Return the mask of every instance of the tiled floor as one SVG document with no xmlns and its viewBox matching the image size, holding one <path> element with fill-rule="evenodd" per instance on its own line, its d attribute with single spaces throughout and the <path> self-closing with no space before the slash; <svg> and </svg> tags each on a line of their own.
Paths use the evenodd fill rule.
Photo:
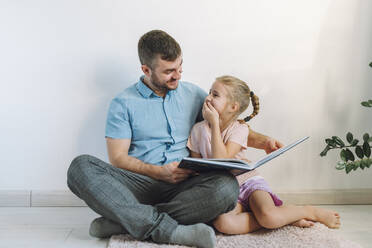
<svg viewBox="0 0 372 248">
<path fill-rule="evenodd" d="M 0 248 L 17 248 L 21 247 L 34 248 L 89 248 L 105 248 L 108 240 L 102 240 L 90 237 L 88 233 L 88 228 L 91 221 L 98 215 L 88 208 L 84 207 L 34 207 L 30 208 L 20 207 L 0 207 Z M 360 244 L 365 248 L 372 247 L 372 205 L 336 205 L 334 206 L 322 206 L 338 211 L 342 219 L 342 228 L 336 231 L 344 237 Z"/>
</svg>

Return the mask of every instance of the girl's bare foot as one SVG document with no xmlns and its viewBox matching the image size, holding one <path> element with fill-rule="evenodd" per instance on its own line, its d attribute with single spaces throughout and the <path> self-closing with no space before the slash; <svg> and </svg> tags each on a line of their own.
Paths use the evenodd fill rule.
<svg viewBox="0 0 372 248">
<path fill-rule="evenodd" d="M 341 224 L 340 221 L 340 215 L 336 212 L 334 211 L 321 208 L 319 208 L 311 206 L 307 206 L 312 213 L 313 217 L 312 216 L 311 220 L 317 221 L 329 227 L 330 228 L 339 228 Z"/>
<path fill-rule="evenodd" d="M 312 227 L 314 224 L 314 222 L 304 219 L 302 219 L 300 220 L 295 222 L 290 225 L 304 228 Z"/>
</svg>

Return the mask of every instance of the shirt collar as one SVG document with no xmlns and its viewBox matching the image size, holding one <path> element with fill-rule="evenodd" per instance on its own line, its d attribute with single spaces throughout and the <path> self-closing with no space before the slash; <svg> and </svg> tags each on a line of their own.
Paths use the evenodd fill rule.
<svg viewBox="0 0 372 248">
<path fill-rule="evenodd" d="M 159 97 L 154 93 L 152 89 L 151 89 L 143 82 L 144 78 L 144 76 L 143 74 L 140 78 L 139 82 L 137 83 L 136 87 L 138 91 L 143 97 L 148 98 L 153 94 L 155 96 Z M 173 96 L 180 86 L 180 82 L 181 84 L 180 80 L 179 83 L 178 87 L 174 90 L 169 91 L 166 93 L 170 96 Z"/>
<path fill-rule="evenodd" d="M 143 83 L 144 76 L 141 76 L 139 81 L 136 86 L 136 87 L 138 91 L 143 97 L 148 98 L 154 93 L 147 85 Z"/>
</svg>

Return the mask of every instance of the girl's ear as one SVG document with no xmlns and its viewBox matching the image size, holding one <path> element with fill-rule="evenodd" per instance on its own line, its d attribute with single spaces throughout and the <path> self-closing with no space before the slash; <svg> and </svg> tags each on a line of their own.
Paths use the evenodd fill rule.
<svg viewBox="0 0 372 248">
<path fill-rule="evenodd" d="M 231 104 L 231 108 L 232 112 L 237 112 L 238 111 L 240 107 L 238 102 L 235 102 Z"/>
</svg>

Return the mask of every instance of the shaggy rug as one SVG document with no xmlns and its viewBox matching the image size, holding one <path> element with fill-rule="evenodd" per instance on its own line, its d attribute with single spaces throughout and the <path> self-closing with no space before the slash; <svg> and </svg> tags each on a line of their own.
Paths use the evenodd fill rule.
<svg viewBox="0 0 372 248">
<path fill-rule="evenodd" d="M 217 234 L 217 243 L 216 248 L 271 248 L 275 247 L 298 248 L 361 248 L 360 245 L 340 237 L 335 230 L 332 230 L 321 224 L 317 223 L 312 228 L 302 228 L 291 226 L 287 226 L 274 230 L 263 230 L 244 235 L 227 235 Z M 116 235 L 111 237 L 108 244 L 108 248 L 181 248 L 185 248 L 186 246 L 160 244 L 144 241 L 136 241 L 129 235 Z"/>
</svg>

